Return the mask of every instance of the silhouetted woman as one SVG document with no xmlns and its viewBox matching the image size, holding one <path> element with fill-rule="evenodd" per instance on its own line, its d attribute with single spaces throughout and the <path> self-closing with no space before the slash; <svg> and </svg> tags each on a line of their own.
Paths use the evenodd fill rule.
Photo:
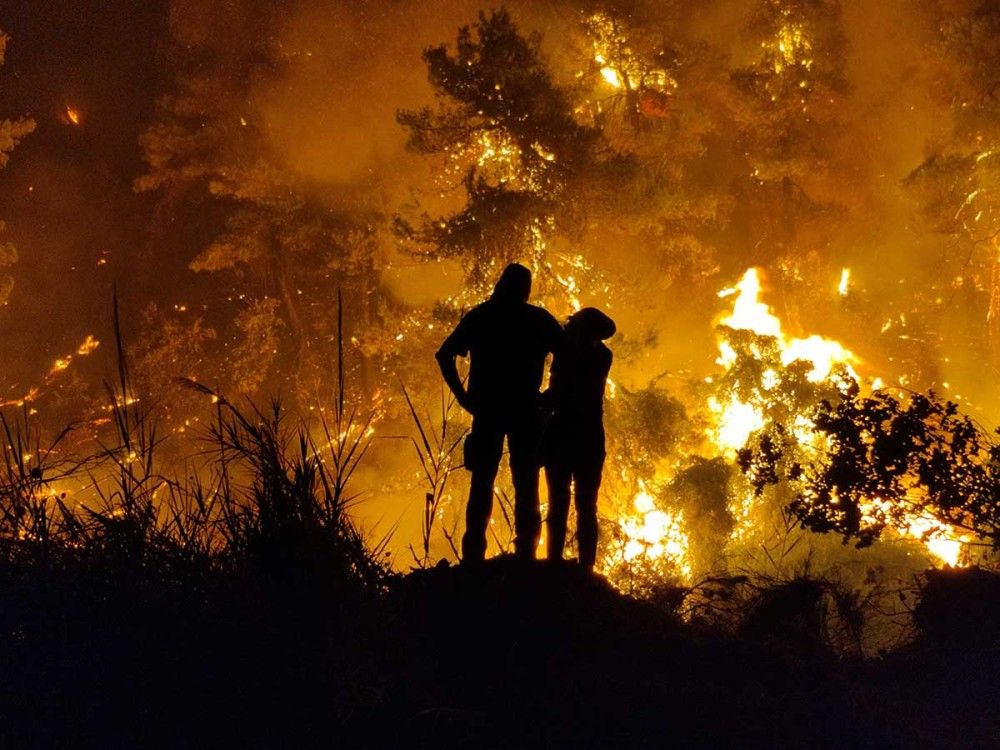
<svg viewBox="0 0 1000 750">
<path fill-rule="evenodd" d="M 603 425 L 603 398 L 613 353 L 601 342 L 615 334 L 616 326 L 608 316 L 595 308 L 584 308 L 570 317 L 566 323 L 564 348 L 557 354 L 551 369 L 550 389 L 546 394 L 553 412 L 546 434 L 543 448 L 549 503 L 547 523 L 548 539 L 547 557 L 551 560 L 561 560 L 564 547 L 572 483 L 577 514 L 577 535 L 580 565 L 589 570 L 594 567 L 597 544 L 597 499 L 605 456 L 605 437 Z"/>
</svg>

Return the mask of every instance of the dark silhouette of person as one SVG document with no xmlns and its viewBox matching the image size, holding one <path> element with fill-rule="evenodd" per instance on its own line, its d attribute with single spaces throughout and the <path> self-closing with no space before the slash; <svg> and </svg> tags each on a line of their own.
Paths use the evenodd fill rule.
<svg viewBox="0 0 1000 750">
<path fill-rule="evenodd" d="M 561 560 L 565 541 L 572 483 L 577 517 L 577 535 L 580 565 L 589 571 L 595 564 L 598 534 L 597 500 L 605 457 L 605 434 L 603 424 L 603 399 L 613 354 L 602 341 L 614 335 L 616 327 L 612 319 L 596 308 L 583 308 L 569 318 L 565 327 L 565 344 L 552 362 L 550 387 L 544 395 L 552 414 L 545 433 L 544 459 L 549 498 L 547 559 Z"/>
<path fill-rule="evenodd" d="M 506 266 L 490 298 L 467 313 L 435 354 L 443 376 L 461 406 L 473 415 L 472 428 L 464 443 L 465 467 L 472 473 L 466 514 L 466 529 L 462 541 L 463 562 L 475 563 L 485 558 L 487 528 L 492 510 L 494 485 L 506 437 L 515 498 L 515 551 L 518 556 L 533 559 L 540 536 L 541 523 L 538 492 L 540 464 L 539 436 L 541 423 L 540 390 L 547 355 L 561 349 L 564 331 L 554 317 L 542 308 L 528 303 L 532 281 L 531 272 L 520 264 Z M 463 386 L 455 363 L 458 356 L 471 357 L 467 389 Z"/>
</svg>

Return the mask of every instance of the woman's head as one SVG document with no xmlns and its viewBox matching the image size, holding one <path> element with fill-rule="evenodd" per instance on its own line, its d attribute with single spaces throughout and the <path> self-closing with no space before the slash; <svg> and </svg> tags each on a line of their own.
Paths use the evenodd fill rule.
<svg viewBox="0 0 1000 750">
<path fill-rule="evenodd" d="M 613 320 L 597 308 L 587 307 L 576 312 L 567 320 L 566 327 L 567 333 L 583 342 L 594 342 L 608 339 L 616 333 L 616 326 Z"/>
</svg>

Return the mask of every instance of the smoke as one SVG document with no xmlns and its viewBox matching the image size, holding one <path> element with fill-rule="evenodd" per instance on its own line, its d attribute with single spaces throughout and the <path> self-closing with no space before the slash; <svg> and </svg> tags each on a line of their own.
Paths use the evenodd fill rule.
<svg viewBox="0 0 1000 750">
<path fill-rule="evenodd" d="M 395 109 L 418 106 L 430 99 L 431 91 L 419 56 L 429 40 L 454 36 L 454 29 L 468 17 L 467 9 L 443 5 L 430 15 L 419 2 L 354 3 L 305 4 L 282 30 L 282 45 L 296 51 L 283 78 L 258 93 L 258 104 L 272 136 L 292 167 L 317 180 L 344 181 L 362 180 L 394 170 L 404 158 L 405 135 L 395 122 Z"/>
<path fill-rule="evenodd" d="M 919 303 L 930 285 L 953 270 L 941 239 L 919 223 L 917 210 L 901 183 L 950 128 L 949 114 L 932 96 L 934 58 L 926 52 L 935 27 L 936 5 L 899 0 L 816 2 L 814 7 L 838 7 L 844 35 L 846 91 L 837 105 L 836 132 L 827 132 L 833 177 L 811 181 L 813 196 L 844 207 L 829 244 L 803 248 L 802 266 L 830 275 L 828 292 L 834 288 L 841 267 L 852 267 L 855 301 L 879 312 L 858 340 L 856 312 L 817 304 L 814 289 L 774 289 L 775 293 L 794 295 L 796 304 L 774 299 L 796 325 L 845 338 L 878 368 L 908 367 L 890 362 L 884 339 L 871 329 Z M 378 0 L 363 2 L 305 0 L 285 5 L 267 32 L 284 55 L 281 72 L 254 85 L 248 106 L 263 125 L 271 145 L 291 170 L 316 183 L 362 190 L 387 217 L 416 199 L 427 200 L 439 163 L 406 152 L 406 132 L 395 122 L 395 111 L 435 104 L 421 55 L 425 48 L 454 41 L 457 30 L 494 5 L 468 0 L 435 3 L 432 9 L 412 0 Z M 615 14 L 634 28 L 707 48 L 732 70 L 749 63 L 761 50 L 746 29 L 759 5 L 751 0 L 714 0 L 702 3 L 548 1 L 506 3 L 523 31 L 541 35 L 542 48 L 558 81 L 571 84 L 581 64 L 580 22 L 596 9 Z M 637 380 L 666 370 L 701 369 L 710 352 L 711 292 L 732 282 L 745 266 L 767 257 L 768 238 L 738 238 L 733 232 L 719 241 L 720 272 L 700 294 L 676 296 L 666 281 L 652 316 L 672 329 L 676 320 L 705 338 L 701 344 L 668 336 L 636 371 Z M 401 255 L 388 243 L 390 288 L 405 301 L 423 305 L 458 289 L 462 276 L 453 264 L 421 264 Z M 165 27 L 179 44 L 192 47 L 225 36 L 230 14 L 204 0 L 173 0 Z M 932 324 L 935 345 L 912 356 L 937 360 L 927 384 L 962 381 L 962 372 L 954 372 L 963 353 L 950 350 L 948 326 L 979 326 L 962 315 L 941 310 Z M 590 228 L 590 244 L 610 246 L 631 257 L 646 278 L 655 275 L 658 261 L 646 240 L 612 231 L 613 227 Z M 719 159 L 704 166 L 722 175 L 733 166 Z M 953 13 L 976 4 L 965 0 L 947 9 Z M 634 323 L 650 318 L 649 309 L 637 312 Z M 632 310 L 621 310 L 628 331 Z M 235 44 L 251 45 L 255 41 L 237 36 Z"/>
<path fill-rule="evenodd" d="M 286 73 L 257 92 L 256 103 L 269 128 L 272 139 L 285 156 L 289 165 L 308 177 L 323 181 L 344 182 L 382 180 L 393 197 L 405 195 L 405 184 L 420 167 L 405 153 L 405 133 L 395 120 L 395 111 L 432 104 L 433 96 L 421 55 L 426 48 L 454 40 L 458 27 L 475 22 L 478 13 L 490 6 L 468 0 L 435 3 L 432 9 L 417 0 L 382 0 L 361 3 L 342 0 L 335 2 L 306 2 L 298 5 L 279 31 L 281 47 L 291 50 Z M 535 28 L 542 15 L 529 3 L 508 3 L 527 28 Z"/>
</svg>

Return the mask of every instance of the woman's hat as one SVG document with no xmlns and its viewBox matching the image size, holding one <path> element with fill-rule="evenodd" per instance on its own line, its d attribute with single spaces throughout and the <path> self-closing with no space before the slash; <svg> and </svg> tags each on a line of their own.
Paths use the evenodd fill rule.
<svg viewBox="0 0 1000 750">
<path fill-rule="evenodd" d="M 567 324 L 578 330 L 583 338 L 591 340 L 604 340 L 613 336 L 616 332 L 616 325 L 612 319 L 597 308 L 587 307 L 579 310 L 568 319 Z"/>
</svg>

